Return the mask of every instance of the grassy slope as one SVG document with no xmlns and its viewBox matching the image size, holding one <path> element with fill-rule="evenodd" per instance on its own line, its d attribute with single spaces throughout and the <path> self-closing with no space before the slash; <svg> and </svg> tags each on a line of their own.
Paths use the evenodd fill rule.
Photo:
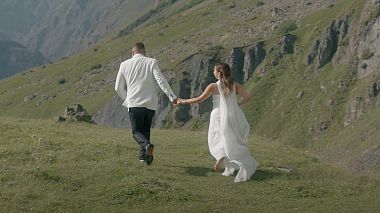
<svg viewBox="0 0 380 213">
<path fill-rule="evenodd" d="M 366 88 L 361 83 L 367 79 L 356 82 L 354 71 L 347 65 L 328 65 L 316 72 L 312 69 L 304 66 L 307 54 L 316 37 L 320 35 L 331 21 L 353 9 L 356 15 L 360 12 L 364 1 L 360 0 L 353 1 L 343 0 L 333 7 L 316 12 L 302 21 L 300 28 L 293 32 L 298 38 L 296 42 L 297 54 L 286 56 L 277 67 L 273 68 L 266 77 L 260 78 L 256 77 L 245 85 L 253 95 L 253 101 L 244 109 L 255 132 L 265 137 L 279 138 L 282 143 L 319 150 L 323 155 L 325 150 L 329 150 L 333 153 L 357 141 L 346 138 L 356 138 L 366 132 L 366 128 L 355 128 L 355 126 L 364 126 L 375 130 L 362 140 L 361 148 L 355 147 L 355 154 L 359 153 L 380 140 L 378 135 L 372 133 L 379 129 L 376 117 L 380 117 L 380 110 L 374 110 L 370 115 L 360 118 L 352 129 L 343 129 L 343 121 L 348 105 L 348 99 L 357 95 Z M 159 57 L 162 68 L 175 70 L 176 65 L 188 55 L 200 51 L 194 43 L 206 38 L 213 42 L 210 46 L 221 45 L 225 47 L 239 46 L 239 42 L 246 42 L 245 38 L 230 40 L 220 39 L 227 35 L 231 35 L 240 29 L 258 24 L 263 17 L 259 17 L 242 22 L 237 19 L 232 19 L 222 11 L 239 11 L 255 5 L 256 1 L 246 1 L 241 2 L 231 9 L 229 3 L 225 1 L 205 1 L 182 12 L 181 8 L 187 8 L 187 1 L 179 1 L 156 17 L 150 22 L 128 36 L 103 42 L 97 46 L 98 51 L 89 50 L 82 53 L 43 68 L 35 68 L 33 72 L 27 72 L 0 82 L 0 115 L 34 118 L 51 118 L 58 115 L 62 115 L 65 105 L 81 102 L 91 113 L 98 110 L 114 93 L 112 85 L 99 92 L 82 97 L 77 96 L 78 91 L 91 84 L 94 79 L 86 81 L 78 87 L 74 86 L 91 67 L 97 64 L 105 64 L 117 57 L 129 55 L 129 47 L 134 41 L 143 40 L 149 48 L 149 54 Z M 58 95 L 55 99 L 46 101 L 42 106 L 35 106 L 38 100 L 23 102 L 24 97 L 37 92 L 50 95 Z M 309 133 L 311 128 L 318 128 L 321 122 L 327 122 L 329 126 L 327 133 L 319 140 L 313 140 Z M 280 36 L 274 34 L 274 38 L 266 38 L 265 43 L 268 48 L 277 45 Z M 115 74 L 116 70 L 111 70 L 99 74 L 94 78 L 99 79 Z M 64 77 L 69 82 L 61 86 L 56 82 Z M 302 99 L 296 99 L 297 94 L 301 91 L 305 92 Z M 177 43 L 183 38 L 187 38 L 188 43 Z M 339 82 L 343 82 L 344 88 L 338 88 Z M 344 136 L 338 137 L 337 132 L 343 132 Z M 372 122 L 366 122 L 367 116 Z M 332 104 L 328 104 L 332 100 Z"/>
<path fill-rule="evenodd" d="M 171 130 L 153 130 L 152 137 L 156 145 L 156 156 L 154 164 L 148 167 L 139 164 L 136 157 L 137 147 L 128 131 L 121 129 L 110 129 L 87 124 L 63 123 L 55 123 L 48 121 L 7 118 L 1 117 L 0 154 L 0 208 L 2 212 L 26 211 L 37 212 L 106 212 L 141 212 L 145 211 L 160 212 L 282 212 L 376 212 L 380 207 L 378 199 L 380 188 L 379 180 L 351 175 L 321 162 L 307 152 L 300 152 L 277 144 L 259 137 L 251 137 L 249 147 L 261 165 L 250 181 L 238 184 L 233 183 L 233 177 L 224 177 L 209 170 L 214 161 L 207 151 L 207 138 L 205 132 L 190 132 Z M 274 168 L 286 165 L 294 170 L 289 174 L 280 172 Z"/>
<path fill-rule="evenodd" d="M 228 10 L 230 4 L 223 2 L 204 1 L 182 12 L 181 8 L 187 8 L 187 1 L 178 1 L 176 3 L 162 12 L 162 14 L 128 36 L 102 42 L 96 47 L 97 51 L 89 50 L 55 63 L 44 68 L 38 67 L 19 75 L 0 81 L 0 101 L 1 115 L 35 118 L 49 118 L 62 114 L 63 106 L 81 102 L 92 113 L 97 111 L 114 93 L 112 85 L 101 91 L 82 97 L 77 96 L 78 91 L 90 85 L 94 80 L 86 81 L 78 87 L 74 86 L 91 67 L 98 64 L 105 64 L 119 57 L 127 58 L 130 53 L 130 47 L 132 43 L 142 40 L 148 45 L 148 54 L 157 57 L 160 61 L 160 66 L 164 69 L 172 69 L 181 61 L 190 55 L 199 51 L 199 47 L 194 46 L 195 43 L 201 41 L 205 38 L 219 42 L 212 45 L 234 46 L 237 40 L 220 41 L 220 37 L 223 33 L 224 25 L 231 25 L 230 31 L 245 28 L 238 24 L 239 20 L 230 19 L 218 10 Z M 23 102 L 24 98 L 36 93 L 58 96 L 40 106 L 36 106 L 37 101 Z M 255 1 L 246 0 L 232 9 L 238 11 L 244 9 L 248 5 L 255 5 Z M 112 74 L 116 75 L 117 67 L 115 69 L 98 74 L 96 78 L 100 79 Z M 258 19 L 245 22 L 247 26 L 256 24 Z M 187 43 L 176 46 L 182 38 L 187 38 Z M 63 78 L 67 80 L 67 84 L 59 85 L 58 81 Z"/>
<path fill-rule="evenodd" d="M 297 37 L 296 46 L 297 50 L 297 54 L 289 55 L 282 60 L 278 66 L 272 68 L 267 76 L 261 78 L 256 76 L 247 86 L 252 92 L 254 101 L 246 108 L 251 123 L 253 123 L 257 131 L 266 135 L 284 139 L 290 143 L 301 146 L 304 146 L 311 139 L 310 135 L 306 134 L 310 128 L 322 121 L 331 120 L 331 116 L 342 116 L 338 114 L 343 112 L 343 105 L 349 95 L 349 91 L 339 91 L 338 84 L 341 80 L 348 87 L 354 77 L 353 70 L 347 65 L 338 65 L 336 66 L 328 65 L 319 70 L 315 71 L 313 65 L 309 67 L 305 66 L 306 57 L 314 41 L 316 36 L 320 34 L 331 21 L 350 10 L 350 8 L 357 6 L 353 1 L 342 1 L 342 3 L 330 9 L 321 10 L 304 20 L 299 30 L 293 32 Z M 266 41 L 266 45 L 269 47 L 276 44 L 277 40 Z M 302 91 L 305 93 L 302 99 L 297 99 L 297 94 Z M 335 101 L 333 105 L 328 106 L 329 98 Z M 313 29 L 318 28 L 319 33 Z M 270 55 L 267 61 L 271 60 Z"/>
<path fill-rule="evenodd" d="M 346 15 L 348 11 L 356 11 L 351 18 L 352 20 L 351 31 L 359 26 L 358 17 L 363 5 L 363 1 L 343 1 L 332 8 L 320 11 L 306 18 L 301 24 L 301 28 L 293 32 L 298 38 L 296 42 L 297 54 L 286 56 L 277 67 L 273 68 L 267 76 L 262 78 L 255 76 L 254 80 L 246 85 L 251 91 L 253 95 L 253 101 L 245 109 L 254 129 L 258 134 L 269 137 L 276 138 L 283 143 L 318 151 L 319 154 L 345 167 L 352 169 L 352 162 L 357 160 L 363 151 L 378 144 L 380 140 L 380 125 L 379 121 L 380 109 L 373 109 L 355 121 L 348 127 L 344 127 L 344 120 L 351 101 L 357 96 L 363 96 L 368 91 L 368 87 L 375 77 L 371 76 L 364 79 L 357 80 L 355 70 L 348 64 L 328 65 L 318 70 L 314 70 L 314 66 L 305 66 L 306 57 L 316 37 L 321 34 L 329 23 L 336 18 Z M 318 139 L 313 139 L 310 133 L 312 128 L 318 129 L 323 121 L 328 127 L 327 132 Z M 373 174 L 380 174 L 380 167 L 378 166 L 369 172 Z M 274 42 L 268 39 L 265 44 L 270 47 Z M 298 100 L 297 95 L 301 91 L 305 94 Z"/>
</svg>

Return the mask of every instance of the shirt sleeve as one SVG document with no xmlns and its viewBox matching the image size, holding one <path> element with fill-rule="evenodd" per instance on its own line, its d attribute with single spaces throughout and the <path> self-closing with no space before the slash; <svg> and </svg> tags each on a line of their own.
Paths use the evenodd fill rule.
<svg viewBox="0 0 380 213">
<path fill-rule="evenodd" d="M 167 95 L 170 100 L 171 101 L 172 101 L 178 97 L 175 95 L 167 81 L 163 75 L 156 61 L 154 61 L 153 68 L 153 74 L 159 86 L 163 92 Z"/>
<path fill-rule="evenodd" d="M 116 78 L 115 86 L 115 90 L 120 98 L 124 101 L 127 97 L 127 93 L 126 88 L 127 90 L 126 80 L 123 73 L 123 68 L 124 68 L 123 64 L 121 64 L 119 70 L 119 71 Z"/>
</svg>

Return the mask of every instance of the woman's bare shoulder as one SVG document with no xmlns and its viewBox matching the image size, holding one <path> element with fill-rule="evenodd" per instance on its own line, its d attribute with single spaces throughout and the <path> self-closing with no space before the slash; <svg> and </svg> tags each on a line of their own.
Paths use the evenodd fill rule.
<svg viewBox="0 0 380 213">
<path fill-rule="evenodd" d="M 209 90 L 213 95 L 217 90 L 217 83 L 210 83 L 207 87 L 206 89 Z"/>
</svg>

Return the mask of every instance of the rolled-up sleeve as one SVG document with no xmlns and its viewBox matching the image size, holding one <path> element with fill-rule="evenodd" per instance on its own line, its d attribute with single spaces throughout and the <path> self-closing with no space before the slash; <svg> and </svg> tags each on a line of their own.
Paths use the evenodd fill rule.
<svg viewBox="0 0 380 213">
<path fill-rule="evenodd" d="M 170 100 L 171 101 L 172 101 L 178 97 L 175 95 L 167 81 L 163 75 L 156 61 L 154 61 L 153 66 L 153 74 L 159 86 L 163 92 L 167 95 Z"/>
</svg>

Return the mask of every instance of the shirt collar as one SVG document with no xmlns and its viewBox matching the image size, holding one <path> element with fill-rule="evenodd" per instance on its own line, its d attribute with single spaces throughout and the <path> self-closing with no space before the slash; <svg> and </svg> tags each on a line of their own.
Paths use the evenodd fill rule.
<svg viewBox="0 0 380 213">
<path fill-rule="evenodd" d="M 133 58 L 136 57 L 144 57 L 144 55 L 139 53 L 136 53 L 133 57 Z"/>
</svg>

